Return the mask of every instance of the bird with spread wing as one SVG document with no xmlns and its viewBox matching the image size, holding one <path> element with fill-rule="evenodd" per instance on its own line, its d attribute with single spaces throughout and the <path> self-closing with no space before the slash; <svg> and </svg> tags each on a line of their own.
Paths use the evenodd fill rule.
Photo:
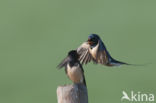
<svg viewBox="0 0 156 103">
<path fill-rule="evenodd" d="M 97 63 L 108 66 L 118 66 L 123 64 L 128 65 L 130 65 L 124 62 L 118 61 L 111 57 L 111 56 L 106 48 L 106 47 L 100 37 L 96 34 L 91 34 L 90 36 L 89 34 L 88 40 L 80 45 L 81 46 L 77 48 L 77 52 L 79 55 L 79 60 L 82 64 L 86 64 L 91 61 L 94 61 L 92 62 Z"/>
</svg>

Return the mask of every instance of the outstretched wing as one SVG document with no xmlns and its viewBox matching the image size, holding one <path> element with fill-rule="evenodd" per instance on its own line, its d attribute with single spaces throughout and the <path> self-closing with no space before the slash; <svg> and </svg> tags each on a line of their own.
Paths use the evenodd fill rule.
<svg viewBox="0 0 156 103">
<path fill-rule="evenodd" d="M 79 56 L 79 60 L 82 64 L 86 64 L 92 60 L 94 63 L 97 63 L 108 66 L 118 66 L 124 64 L 129 65 L 129 64 L 119 61 L 116 60 L 112 58 L 108 51 L 107 50 L 104 44 L 101 40 L 99 40 L 98 45 L 97 45 L 93 48 L 91 49 L 89 44 L 87 43 L 89 42 L 84 42 L 84 43 L 80 45 L 81 46 L 77 48 L 77 53 L 78 53 L 80 57 Z M 94 59 L 93 57 L 94 55 Z"/>
<path fill-rule="evenodd" d="M 122 64 L 126 64 L 129 65 L 127 63 L 121 62 L 114 59 L 113 59 L 107 50 L 103 42 L 100 40 L 99 42 L 99 46 L 97 55 L 96 62 L 107 66 L 118 66 Z"/>
<path fill-rule="evenodd" d="M 77 52 L 79 55 L 79 60 L 82 64 L 86 64 L 92 60 L 92 57 L 89 51 L 90 45 L 86 42 L 84 42 L 84 43 L 80 45 L 81 46 L 77 48 Z"/>
<path fill-rule="evenodd" d="M 62 60 L 60 64 L 57 66 L 59 69 L 63 67 L 65 67 L 66 69 L 67 64 L 70 60 L 71 59 L 67 56 L 64 60 Z"/>
<path fill-rule="evenodd" d="M 100 51 L 98 50 L 96 61 L 98 63 L 106 65 L 110 62 L 109 61 L 108 55 L 107 55 L 105 50 Z"/>
</svg>

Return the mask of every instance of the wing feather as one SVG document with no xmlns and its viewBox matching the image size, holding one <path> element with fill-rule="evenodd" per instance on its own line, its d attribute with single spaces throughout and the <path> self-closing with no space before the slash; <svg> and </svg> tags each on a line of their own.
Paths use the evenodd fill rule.
<svg viewBox="0 0 156 103">
<path fill-rule="evenodd" d="M 89 51 L 90 45 L 86 42 L 84 42 L 84 43 L 80 45 L 81 46 L 77 48 L 77 53 L 80 55 L 79 60 L 82 64 L 86 64 L 91 61 L 92 57 Z"/>
<path fill-rule="evenodd" d="M 126 64 L 129 65 L 127 63 L 121 62 L 114 59 L 113 59 L 107 50 L 106 47 L 102 41 L 100 39 L 99 44 L 100 44 L 98 50 L 98 54 L 97 52 L 98 55 L 96 61 L 101 64 L 108 66 L 118 66 L 122 64 Z"/>
<path fill-rule="evenodd" d="M 59 69 L 63 67 L 65 67 L 66 69 L 67 64 L 70 60 L 71 59 L 67 56 L 66 58 L 62 60 L 60 64 L 57 66 Z"/>
<path fill-rule="evenodd" d="M 106 48 L 101 40 L 100 42 L 99 40 L 99 47 L 97 53 L 98 51 L 97 55 L 96 62 L 101 64 L 106 65 L 110 62 L 109 61 L 110 56 L 107 50 L 106 49 Z"/>
<path fill-rule="evenodd" d="M 91 46 L 87 43 L 89 42 L 85 42 L 80 45 L 81 46 L 77 48 L 77 51 L 79 55 L 80 55 L 79 60 L 82 64 L 86 64 L 92 60 L 94 64 L 95 62 L 97 65 L 97 63 L 108 66 L 117 66 L 123 64 L 129 65 L 129 64 L 119 61 L 116 60 L 112 58 L 108 51 L 107 50 L 107 49 L 102 40 L 100 39 L 99 38 L 98 44 L 95 46 Z"/>
</svg>

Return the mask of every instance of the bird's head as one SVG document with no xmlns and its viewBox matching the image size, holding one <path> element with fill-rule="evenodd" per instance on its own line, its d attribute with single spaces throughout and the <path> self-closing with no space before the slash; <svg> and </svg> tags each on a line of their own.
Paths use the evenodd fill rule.
<svg viewBox="0 0 156 103">
<path fill-rule="evenodd" d="M 100 37 L 96 34 L 92 34 L 88 36 L 88 40 L 87 41 L 91 46 L 95 46 L 98 42 L 100 39 Z"/>
<path fill-rule="evenodd" d="M 68 57 L 69 55 L 72 59 L 77 60 L 78 60 L 79 56 L 76 50 L 72 50 L 68 52 Z"/>
</svg>

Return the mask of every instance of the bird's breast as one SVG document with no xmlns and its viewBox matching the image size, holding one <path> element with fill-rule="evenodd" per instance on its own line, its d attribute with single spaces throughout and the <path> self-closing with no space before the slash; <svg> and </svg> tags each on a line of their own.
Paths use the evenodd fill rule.
<svg viewBox="0 0 156 103">
<path fill-rule="evenodd" d="M 98 50 L 99 46 L 99 42 L 96 46 L 91 49 L 92 48 L 89 49 L 90 53 L 95 60 L 97 57 Z"/>
<path fill-rule="evenodd" d="M 83 81 L 83 75 L 80 67 L 78 66 L 76 66 L 70 67 L 68 63 L 67 68 L 67 74 L 70 79 L 75 83 L 82 83 Z"/>
</svg>

